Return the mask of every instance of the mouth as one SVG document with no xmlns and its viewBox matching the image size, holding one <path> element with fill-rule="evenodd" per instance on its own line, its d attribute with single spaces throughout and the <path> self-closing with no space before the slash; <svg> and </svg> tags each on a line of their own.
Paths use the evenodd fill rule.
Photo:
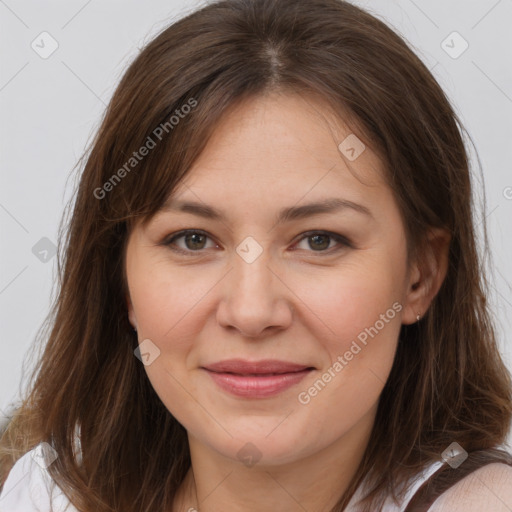
<svg viewBox="0 0 512 512">
<path fill-rule="evenodd" d="M 267 398 L 275 396 L 297 384 L 312 371 L 314 367 L 284 361 L 268 360 L 253 362 L 238 359 L 218 362 L 200 368 L 207 372 L 220 389 L 238 397 L 249 398 Z"/>
</svg>

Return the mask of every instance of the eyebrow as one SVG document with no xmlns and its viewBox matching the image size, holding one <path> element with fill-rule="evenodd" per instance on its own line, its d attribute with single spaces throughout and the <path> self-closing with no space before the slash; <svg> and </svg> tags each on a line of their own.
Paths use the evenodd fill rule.
<svg viewBox="0 0 512 512">
<path fill-rule="evenodd" d="M 286 207 L 280 210 L 275 220 L 275 224 L 280 224 L 294 220 L 303 219 L 315 215 L 336 212 L 349 209 L 368 216 L 374 218 L 370 210 L 366 207 L 360 204 L 345 199 L 337 198 L 328 198 L 323 200 L 299 206 Z M 175 199 L 169 199 L 162 207 L 162 211 L 177 211 L 190 213 L 202 217 L 225 222 L 226 216 L 222 211 L 204 203 L 192 201 L 179 201 Z"/>
</svg>

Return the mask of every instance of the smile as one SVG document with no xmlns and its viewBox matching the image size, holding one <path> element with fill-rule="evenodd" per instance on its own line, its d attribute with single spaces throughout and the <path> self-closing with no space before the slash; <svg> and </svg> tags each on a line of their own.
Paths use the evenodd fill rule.
<svg viewBox="0 0 512 512">
<path fill-rule="evenodd" d="M 231 360 L 217 363 L 201 368 L 207 372 L 218 387 L 235 396 L 247 398 L 267 398 L 277 395 L 302 381 L 314 368 L 309 366 L 279 361 L 271 361 L 251 362 L 240 360 Z"/>
</svg>

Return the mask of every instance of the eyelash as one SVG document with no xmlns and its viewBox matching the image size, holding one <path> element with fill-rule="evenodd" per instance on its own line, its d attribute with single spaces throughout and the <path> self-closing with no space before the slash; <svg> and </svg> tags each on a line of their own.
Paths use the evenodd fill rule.
<svg viewBox="0 0 512 512">
<path fill-rule="evenodd" d="M 340 244 L 340 248 L 332 247 L 326 250 L 316 251 L 311 250 L 307 251 L 321 255 L 329 255 L 342 249 L 343 247 L 348 248 L 354 248 L 350 240 L 343 236 L 329 231 L 309 231 L 302 234 L 302 236 L 294 245 L 298 244 L 303 240 L 318 235 L 327 236 Z M 174 252 L 188 256 L 194 256 L 205 251 L 207 249 L 191 250 L 183 249 L 173 245 L 175 241 L 189 234 L 198 234 L 203 235 L 210 239 L 212 239 L 208 233 L 198 229 L 186 229 L 178 232 L 167 237 L 162 243 Z"/>
</svg>

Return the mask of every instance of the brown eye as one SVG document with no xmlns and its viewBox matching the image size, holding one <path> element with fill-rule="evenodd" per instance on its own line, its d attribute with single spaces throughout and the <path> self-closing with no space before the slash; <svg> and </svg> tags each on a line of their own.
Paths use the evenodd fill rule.
<svg viewBox="0 0 512 512">
<path fill-rule="evenodd" d="M 305 233 L 296 246 L 296 248 L 305 250 L 311 252 L 316 252 L 321 253 L 326 252 L 330 253 L 338 250 L 344 247 L 353 247 L 347 238 L 337 234 L 328 232 L 311 232 L 309 233 Z M 302 247 L 299 245 L 303 244 Z"/>
<path fill-rule="evenodd" d="M 196 233 L 191 233 L 184 236 L 185 244 L 188 249 L 195 250 L 204 248 L 205 242 L 207 237 L 204 235 Z"/>
<path fill-rule="evenodd" d="M 351 243 L 347 238 L 335 233 L 327 232 L 309 232 L 304 234 L 294 248 L 304 250 L 308 252 L 325 253 L 329 254 L 347 247 L 352 247 Z M 191 255 L 194 253 L 200 253 L 204 250 L 209 248 L 218 247 L 213 241 L 209 235 L 199 230 L 184 230 L 173 235 L 162 243 L 172 250 L 179 253 Z M 207 244 L 210 239 L 210 245 Z"/>
<path fill-rule="evenodd" d="M 207 247 L 207 242 L 210 238 L 207 234 L 197 230 L 185 230 L 187 231 L 182 231 L 172 236 L 165 241 L 164 244 L 176 252 L 186 253 L 199 252 L 205 249 L 216 246 L 216 243 Z M 178 244 L 177 242 L 181 240 L 184 240 Z"/>
<path fill-rule="evenodd" d="M 326 249 L 329 247 L 331 238 L 327 235 L 314 235 L 310 237 L 308 237 L 309 243 L 309 247 L 310 247 L 315 250 L 321 250 Z"/>
</svg>

